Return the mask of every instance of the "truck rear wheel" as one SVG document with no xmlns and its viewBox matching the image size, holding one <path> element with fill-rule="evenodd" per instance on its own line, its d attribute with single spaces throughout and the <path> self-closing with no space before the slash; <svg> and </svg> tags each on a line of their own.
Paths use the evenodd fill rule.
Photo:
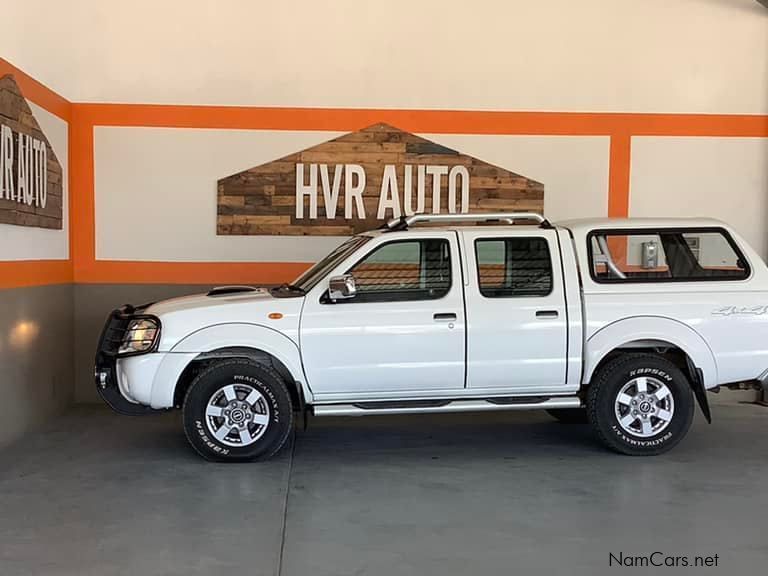
<svg viewBox="0 0 768 576">
<path fill-rule="evenodd" d="M 664 453 L 681 441 L 688 431 L 693 419 L 694 405 L 691 387 L 685 375 L 677 366 L 665 358 L 651 354 L 627 354 L 618 357 L 605 365 L 595 376 L 588 390 L 587 403 L 587 416 L 599 439 L 607 446 L 617 452 L 630 455 L 654 455 Z"/>
<path fill-rule="evenodd" d="M 245 461 L 268 458 L 277 453 L 285 443 L 293 425 L 293 412 L 290 396 L 283 380 L 271 367 L 253 362 L 247 359 L 225 359 L 214 363 L 200 373 L 191 384 L 183 404 L 183 422 L 186 435 L 193 448 L 206 459 L 216 461 Z"/>
</svg>

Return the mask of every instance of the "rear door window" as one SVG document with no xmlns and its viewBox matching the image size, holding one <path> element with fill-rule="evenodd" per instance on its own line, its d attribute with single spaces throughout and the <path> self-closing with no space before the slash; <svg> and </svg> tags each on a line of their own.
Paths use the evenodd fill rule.
<svg viewBox="0 0 768 576">
<path fill-rule="evenodd" d="M 475 248 L 479 289 L 482 295 L 489 298 L 532 296 L 547 296 L 552 290 L 552 265 L 547 239 L 540 237 L 508 237 L 500 238 L 477 239 L 475 243 Z"/>
</svg>

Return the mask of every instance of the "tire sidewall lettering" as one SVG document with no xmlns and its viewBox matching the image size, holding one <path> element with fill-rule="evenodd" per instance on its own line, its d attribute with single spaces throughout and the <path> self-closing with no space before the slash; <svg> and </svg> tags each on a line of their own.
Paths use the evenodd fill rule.
<svg viewBox="0 0 768 576">
<path fill-rule="evenodd" d="M 226 455 L 230 453 L 230 450 L 211 440 L 208 435 L 205 429 L 205 425 L 203 421 L 199 419 L 195 419 L 195 429 L 197 433 L 203 442 L 213 451 L 217 453 L 222 455 Z"/>
<path fill-rule="evenodd" d="M 628 379 L 632 379 L 636 377 L 645 375 L 657 377 L 662 378 L 667 382 L 672 382 L 673 380 L 672 376 L 665 371 L 661 369 L 655 368 L 636 368 L 638 369 L 633 369 L 628 372 Z"/>
<path fill-rule="evenodd" d="M 246 383 L 258 389 L 262 394 L 264 396 L 268 398 L 270 405 L 272 417 L 272 422 L 279 423 L 281 414 L 278 400 L 272 388 L 266 385 L 257 378 L 243 374 L 235 374 L 232 378 L 234 382 L 239 382 Z"/>
<path fill-rule="evenodd" d="M 612 424 L 611 427 L 612 432 L 623 442 L 629 445 L 637 447 L 657 447 L 669 441 L 673 436 L 673 431 L 668 431 L 663 435 L 656 438 L 648 439 L 639 439 L 626 435 L 616 424 Z"/>
</svg>

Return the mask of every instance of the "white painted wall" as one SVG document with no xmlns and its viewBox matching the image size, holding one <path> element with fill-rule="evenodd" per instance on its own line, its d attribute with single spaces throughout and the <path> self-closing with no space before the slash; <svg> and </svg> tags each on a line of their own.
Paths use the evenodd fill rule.
<svg viewBox="0 0 768 576">
<path fill-rule="evenodd" d="M 96 258 L 101 259 L 158 261 L 254 261 L 307 262 L 319 259 L 339 243 L 341 239 L 332 237 L 252 236 L 216 236 L 216 217 L 217 179 L 268 162 L 339 136 L 337 132 L 313 132 L 95 127 L 95 159 Z"/>
<path fill-rule="evenodd" d="M 24 2 L 4 0 L 2 12 L 6 25 L 0 35 L 0 54 L 73 101 L 94 101 L 242 105 L 610 111 L 701 113 L 768 113 L 768 11 L 754 0 L 474 0 L 388 0 L 283 1 L 221 0 L 70 0 L 66 2 Z"/>
<path fill-rule="evenodd" d="M 470 5 L 461 0 L 394 0 L 384 3 L 366 0 L 255 2 L 248 0 L 133 0 L 72 0 L 65 2 L 4 2 L 2 13 L 9 23 L 0 36 L 0 54 L 71 100 L 246 105 L 647 112 L 768 113 L 768 11 L 753 0 L 478 0 Z M 226 261 L 306 261 L 321 256 L 336 240 L 287 237 L 215 237 L 215 179 L 322 141 L 337 134 L 324 133 L 96 128 L 97 257 L 107 259 Z M 721 217 L 741 229 L 763 254 L 768 254 L 767 148 L 766 139 L 634 138 L 631 215 L 687 215 L 692 212 Z M 429 138 L 545 183 L 546 214 L 553 219 L 606 214 L 608 138 L 424 135 Z M 0 259 L 67 258 L 69 233 L 1 226 Z M 66 123 L 32 106 L 66 169 Z M 35 42 L 29 42 L 28 30 L 35 30 Z"/>
<path fill-rule="evenodd" d="M 28 101 L 33 114 L 50 143 L 62 167 L 63 173 L 63 230 L 54 230 L 34 227 L 0 224 L 0 261 L 35 260 L 65 260 L 69 258 L 68 175 L 68 123 L 33 103 Z"/>
<path fill-rule="evenodd" d="M 632 141 L 630 216 L 701 216 L 718 218 L 735 227 L 765 260 L 768 255 L 768 232 L 765 225 L 768 220 L 768 138 L 680 138 L 634 137 Z"/>
<path fill-rule="evenodd" d="M 459 135 L 448 134 L 432 135 L 426 134 L 425 137 L 490 163 L 498 165 L 543 183 L 545 187 L 545 215 L 552 221 L 574 218 L 607 216 L 608 174 L 610 139 L 606 137 L 511 136 Z"/>
<path fill-rule="evenodd" d="M 96 127 L 95 134 L 96 253 L 98 259 L 165 261 L 314 261 L 324 255 L 341 240 L 331 237 L 252 236 L 216 236 L 216 182 L 220 178 L 326 141 L 341 134 L 333 132 L 310 132 Z M 608 138 L 586 137 L 479 136 L 421 134 L 426 138 L 545 183 L 545 213 L 553 219 L 584 216 L 604 216 L 607 210 Z"/>
</svg>

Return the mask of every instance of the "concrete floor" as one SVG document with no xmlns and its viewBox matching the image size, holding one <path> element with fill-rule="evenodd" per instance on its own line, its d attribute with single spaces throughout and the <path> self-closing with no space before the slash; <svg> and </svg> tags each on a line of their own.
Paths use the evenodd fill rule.
<svg viewBox="0 0 768 576">
<path fill-rule="evenodd" d="M 259 464 L 225 465 L 202 462 L 186 445 L 177 415 L 137 418 L 121 417 L 99 407 L 80 407 L 0 454 L 0 575 L 31 575 L 292 575 L 533 574 L 598 574 L 627 570 L 609 563 L 609 553 L 636 556 L 658 551 L 671 555 L 718 555 L 718 568 L 671 570 L 675 573 L 763 574 L 768 566 L 768 408 L 736 404 L 715 407 L 715 424 L 708 426 L 699 415 L 688 438 L 667 456 L 641 459 L 613 455 L 596 444 L 586 426 L 561 425 L 538 413 L 351 419 L 315 419 L 276 460 Z"/>
</svg>

